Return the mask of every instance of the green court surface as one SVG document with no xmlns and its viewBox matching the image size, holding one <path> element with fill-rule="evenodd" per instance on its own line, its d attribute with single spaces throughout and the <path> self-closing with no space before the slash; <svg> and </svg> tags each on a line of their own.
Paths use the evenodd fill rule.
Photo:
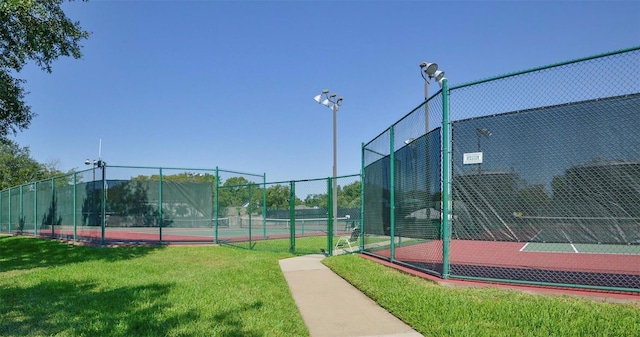
<svg viewBox="0 0 640 337">
<path fill-rule="evenodd" d="M 604 244 L 587 244 L 555 243 L 541 243 L 531 242 L 526 244 L 519 250 L 523 252 L 551 252 L 574 253 L 601 254 L 640 254 L 640 245 L 626 245 Z"/>
</svg>

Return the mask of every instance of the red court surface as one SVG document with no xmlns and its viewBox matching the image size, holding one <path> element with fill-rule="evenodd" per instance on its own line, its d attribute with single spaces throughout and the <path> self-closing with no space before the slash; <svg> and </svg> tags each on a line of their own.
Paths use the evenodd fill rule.
<svg viewBox="0 0 640 337">
<path fill-rule="evenodd" d="M 586 289 L 578 289 L 565 287 L 526 285 L 500 282 L 474 281 L 455 279 L 450 278 L 445 280 L 437 276 L 401 265 L 389 262 L 380 258 L 364 254 L 359 254 L 363 258 L 368 259 L 408 274 L 427 279 L 442 286 L 465 287 L 488 287 L 520 291 L 526 293 L 542 295 L 569 296 L 585 298 L 598 301 L 620 303 L 624 303 L 635 302 L 640 304 L 640 293 L 605 291 Z"/>
<path fill-rule="evenodd" d="M 538 284 L 553 286 L 574 287 L 612 291 L 622 291 L 640 294 L 640 254 L 582 253 L 529 251 L 522 249 L 526 243 L 510 242 L 453 240 L 450 245 L 449 271 L 451 278 L 484 280 L 500 282 L 511 282 L 519 284 Z M 442 240 L 396 247 L 393 261 L 420 271 L 439 275 L 443 273 L 442 252 Z M 370 250 L 368 254 L 383 258 L 390 259 L 390 249 Z"/>
<path fill-rule="evenodd" d="M 640 254 L 611 254 L 589 253 L 543 252 L 521 251 L 525 243 L 521 242 L 478 241 L 464 240 L 452 240 L 450 244 L 450 263 L 463 265 L 523 267 L 541 269 L 568 271 L 583 271 L 599 273 L 632 274 L 640 274 Z M 399 247 L 395 251 L 395 259 L 404 262 L 442 263 L 442 240 L 435 240 L 429 242 Z M 390 251 L 386 250 L 375 251 L 376 255 L 389 257 Z"/>
<path fill-rule="evenodd" d="M 117 227 L 115 228 L 106 228 L 104 232 L 104 243 L 129 243 L 133 244 L 140 243 L 157 244 L 161 242 L 165 244 L 176 243 L 214 243 L 215 231 L 211 228 L 163 228 L 161 236 L 159 229 L 155 227 L 149 228 L 140 227 L 134 228 Z M 72 241 L 74 240 L 82 242 L 102 243 L 102 229 L 94 227 L 81 227 L 76 229 L 75 234 L 72 228 L 59 228 L 43 230 L 39 230 L 37 235 L 32 231 L 23 234 L 49 238 L 55 238 Z M 218 231 L 218 242 L 238 242 L 249 241 L 250 236 L 255 241 L 273 239 L 280 239 L 290 237 L 288 231 L 268 231 L 265 236 L 263 230 L 255 230 L 249 235 L 249 231 L 245 229 L 236 229 L 220 228 Z M 295 237 L 326 235 L 326 232 L 313 232 L 309 231 L 303 234 L 297 232 Z"/>
</svg>

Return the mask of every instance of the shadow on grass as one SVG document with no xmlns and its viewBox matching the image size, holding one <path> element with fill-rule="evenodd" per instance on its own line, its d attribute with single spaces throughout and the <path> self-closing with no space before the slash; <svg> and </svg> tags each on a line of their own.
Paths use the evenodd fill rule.
<svg viewBox="0 0 640 337">
<path fill-rule="evenodd" d="M 247 304 L 243 305 L 239 308 L 231 309 L 214 315 L 214 321 L 219 327 L 222 336 L 231 337 L 256 337 L 263 336 L 263 334 L 255 331 L 248 331 L 244 326 L 242 313 L 246 311 L 251 311 L 260 309 L 263 305 L 262 301 L 257 301 L 251 304 Z"/>
<path fill-rule="evenodd" d="M 23 287 L 19 286 L 0 288 L 0 298 L 4 299 L 0 306 L 0 336 L 39 336 L 60 335 L 83 336 L 150 336 L 185 335 L 214 335 L 232 337 L 255 337 L 264 336 L 262 332 L 251 330 L 245 326 L 246 314 L 260 309 L 263 305 L 261 300 L 217 313 L 210 319 L 203 318 L 197 307 L 172 310 L 173 303 L 167 295 L 174 285 L 170 283 L 156 283 L 145 285 L 102 290 L 93 282 L 81 283 L 65 281 L 45 281 L 35 286 Z"/>
<path fill-rule="evenodd" d="M 108 262 L 130 259 L 143 256 L 155 250 L 163 249 L 163 246 L 127 246 L 111 248 L 103 248 L 73 245 L 53 240 L 18 236 L 0 236 L 0 273 L 15 270 L 26 270 L 34 268 L 57 266 L 74 263 L 90 261 L 101 260 Z"/>
<path fill-rule="evenodd" d="M 0 288 L 0 296 L 3 300 L 0 310 L 0 335 L 5 336 L 47 335 L 124 336 L 165 336 L 171 330 L 199 319 L 199 315 L 195 310 L 169 315 L 171 303 L 166 298 L 172 284 L 154 284 L 105 290 L 98 290 L 95 284 L 63 281 L 47 281 L 35 286 Z"/>
</svg>

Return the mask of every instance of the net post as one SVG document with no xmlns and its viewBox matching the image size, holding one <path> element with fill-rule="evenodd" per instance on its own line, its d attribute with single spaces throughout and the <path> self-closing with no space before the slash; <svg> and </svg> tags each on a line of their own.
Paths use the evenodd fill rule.
<svg viewBox="0 0 640 337">
<path fill-rule="evenodd" d="M 441 211 L 443 250 L 443 266 L 442 275 L 443 279 L 448 279 L 450 275 L 450 250 L 451 230 L 450 226 L 451 214 L 451 147 L 451 126 L 449 112 L 449 95 L 448 82 L 445 77 L 442 81 L 442 99 L 443 103 L 442 120 L 442 149 L 443 153 L 442 162 L 442 204 Z"/>
<path fill-rule="evenodd" d="M 295 181 L 290 181 L 290 186 L 289 207 L 290 241 L 290 253 L 295 253 Z"/>
</svg>

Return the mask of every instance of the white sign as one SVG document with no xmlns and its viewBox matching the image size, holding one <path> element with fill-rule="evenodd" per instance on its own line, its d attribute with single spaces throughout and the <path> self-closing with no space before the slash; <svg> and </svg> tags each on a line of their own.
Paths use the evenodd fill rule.
<svg viewBox="0 0 640 337">
<path fill-rule="evenodd" d="M 481 152 L 475 152 L 471 153 L 464 153 L 463 156 L 463 163 L 464 165 L 471 164 L 481 164 L 483 161 L 483 153 Z"/>
</svg>

